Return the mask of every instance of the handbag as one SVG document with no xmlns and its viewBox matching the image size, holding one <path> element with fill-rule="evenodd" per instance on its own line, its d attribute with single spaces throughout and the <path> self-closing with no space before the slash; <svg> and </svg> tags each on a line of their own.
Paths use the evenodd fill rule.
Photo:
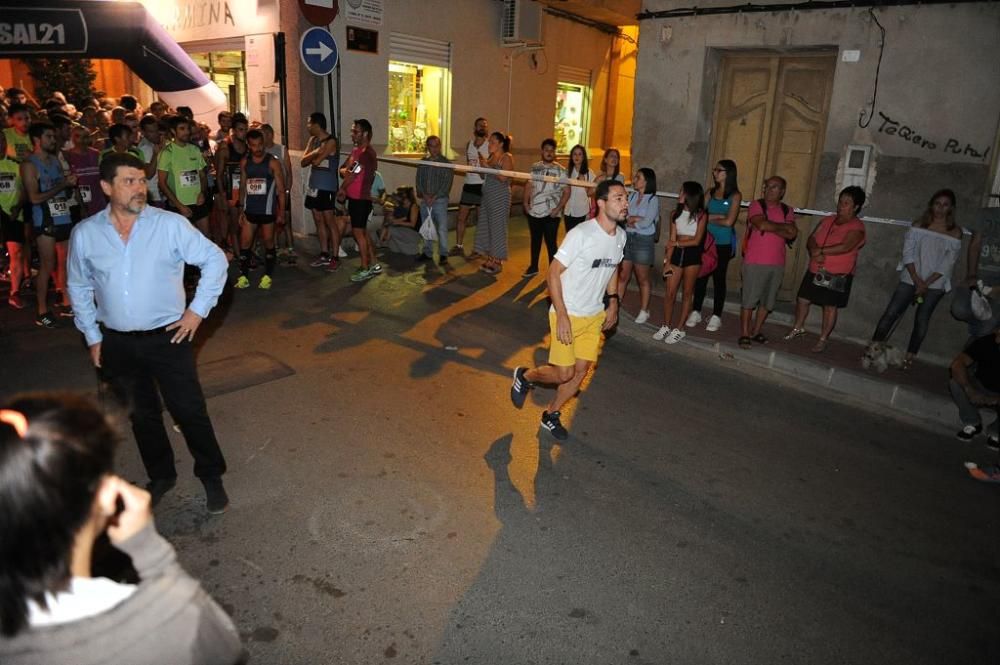
<svg viewBox="0 0 1000 665">
<path fill-rule="evenodd" d="M 701 266 L 698 275 L 699 278 L 705 277 L 713 273 L 716 269 L 718 265 L 718 252 L 716 243 L 713 236 L 706 229 L 703 242 L 702 259 Z"/>
<path fill-rule="evenodd" d="M 821 266 L 814 274 L 812 282 L 815 286 L 839 293 L 844 293 L 847 289 L 847 274 L 837 274 L 831 273 Z M 825 247 L 833 229 L 833 221 L 831 223 L 823 243 L 820 246 L 821 249 Z"/>
<path fill-rule="evenodd" d="M 438 240 L 438 235 L 429 210 L 421 225 L 419 231 L 419 235 L 428 242 L 434 242 Z"/>
</svg>

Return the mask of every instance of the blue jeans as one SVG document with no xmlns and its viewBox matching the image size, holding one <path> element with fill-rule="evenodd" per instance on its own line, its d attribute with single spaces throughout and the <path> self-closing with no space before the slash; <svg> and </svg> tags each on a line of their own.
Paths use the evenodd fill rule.
<svg viewBox="0 0 1000 665">
<path fill-rule="evenodd" d="M 881 342 L 886 340 L 898 320 L 914 302 L 916 291 L 914 286 L 901 281 L 897 286 L 887 306 L 878 323 L 872 341 Z M 923 302 L 917 305 L 913 327 L 907 350 L 912 355 L 916 355 L 929 329 L 930 320 L 934 310 L 945 293 L 943 289 L 928 289 L 924 296 Z"/>
<path fill-rule="evenodd" d="M 438 234 L 439 255 L 443 258 L 447 256 L 449 251 L 448 242 L 448 199 L 445 197 L 437 197 L 430 207 L 422 200 L 420 204 L 420 212 L 421 226 L 429 211 Z M 424 245 L 423 252 L 426 256 L 433 257 L 433 248 L 431 243 L 424 239 Z"/>
</svg>

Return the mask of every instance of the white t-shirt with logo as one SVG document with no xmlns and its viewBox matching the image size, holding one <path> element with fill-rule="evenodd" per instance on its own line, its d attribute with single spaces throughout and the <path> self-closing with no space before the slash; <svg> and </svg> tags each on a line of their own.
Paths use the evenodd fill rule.
<svg viewBox="0 0 1000 665">
<path fill-rule="evenodd" d="M 543 217 L 550 216 L 552 212 L 558 205 L 562 197 L 565 186 L 548 181 L 540 181 L 532 180 L 530 184 L 531 190 L 531 204 L 528 213 L 534 217 Z M 530 173 L 534 176 L 545 176 L 563 179 L 566 175 L 566 169 L 556 162 L 548 163 L 540 161 L 532 165 Z"/>
<path fill-rule="evenodd" d="M 598 314 L 604 310 L 603 298 L 610 280 L 615 273 L 623 257 L 623 251 L 626 241 L 626 232 L 616 224 L 614 233 L 609 235 L 600 225 L 598 221 L 592 218 L 581 223 L 567 233 L 554 258 L 566 267 L 561 276 L 563 298 L 568 314 L 578 317 L 589 317 Z"/>
<path fill-rule="evenodd" d="M 466 156 L 468 165 L 473 166 L 480 166 L 484 165 L 489 156 L 488 141 L 484 141 L 478 148 L 475 145 L 474 140 L 470 140 L 467 146 Z M 466 174 L 465 179 L 465 184 L 483 184 L 484 180 L 480 174 L 471 172 Z"/>
</svg>

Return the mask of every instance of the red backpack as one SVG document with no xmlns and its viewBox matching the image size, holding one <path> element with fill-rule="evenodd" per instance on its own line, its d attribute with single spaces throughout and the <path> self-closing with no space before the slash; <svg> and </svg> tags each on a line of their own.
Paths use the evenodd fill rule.
<svg viewBox="0 0 1000 665">
<path fill-rule="evenodd" d="M 698 276 L 700 278 L 705 277 L 713 273 L 716 269 L 718 265 L 718 255 L 716 243 L 710 232 L 706 228 L 703 242 L 702 257 L 702 261 Z"/>
</svg>

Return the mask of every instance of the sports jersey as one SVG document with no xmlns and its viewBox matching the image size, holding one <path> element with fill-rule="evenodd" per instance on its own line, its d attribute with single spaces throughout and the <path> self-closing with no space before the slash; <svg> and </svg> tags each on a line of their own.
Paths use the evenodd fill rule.
<svg viewBox="0 0 1000 665">
<path fill-rule="evenodd" d="M 7 156 L 20 163 L 26 159 L 33 151 L 33 146 L 30 137 L 26 134 L 20 134 L 12 127 L 3 130 L 6 138 L 7 148 Z"/>
<path fill-rule="evenodd" d="M 99 153 L 93 149 L 89 149 L 81 153 L 70 151 L 64 153 L 71 172 L 77 176 L 77 189 L 84 207 L 84 216 L 90 216 L 106 206 L 107 200 L 100 185 L 99 164 Z"/>
<path fill-rule="evenodd" d="M 333 153 L 317 164 L 315 164 L 311 167 L 308 184 L 310 196 L 316 196 L 319 190 L 334 192 L 338 191 L 339 186 L 338 179 L 338 168 L 336 163 L 337 155 Z M 335 138 L 330 134 L 327 138 L 319 141 L 319 145 Z"/>
<path fill-rule="evenodd" d="M 167 183 L 181 204 L 187 206 L 196 204 L 199 196 L 202 192 L 200 176 L 200 172 L 205 168 L 206 163 L 199 148 L 189 143 L 182 146 L 175 142 L 171 142 L 159 154 L 157 167 L 159 171 L 167 171 Z"/>
<path fill-rule="evenodd" d="M 9 215 L 18 203 L 20 196 L 21 183 L 19 165 L 15 160 L 6 157 L 0 156 L 0 208 Z"/>
<path fill-rule="evenodd" d="M 245 162 L 246 186 L 246 194 L 244 202 L 245 213 L 257 215 L 273 215 L 275 211 L 275 182 L 271 167 L 273 156 L 265 152 L 265 159 L 260 163 L 255 162 L 253 157 L 249 156 Z"/>
<path fill-rule="evenodd" d="M 32 206 L 32 217 L 33 227 L 42 228 L 49 224 L 57 226 L 68 225 L 72 223 L 67 196 L 67 190 L 63 189 L 60 193 L 44 202 Z M 63 179 L 63 169 L 58 159 L 52 158 L 46 162 L 33 153 L 28 158 L 34 165 L 38 174 L 38 185 L 40 193 L 45 193 L 53 189 L 57 183 Z"/>
<path fill-rule="evenodd" d="M 240 187 L 240 163 L 249 153 L 248 149 L 245 144 L 243 151 L 236 150 L 235 146 L 231 139 L 226 139 L 227 151 L 227 159 L 224 165 L 224 177 L 223 186 L 229 200 L 234 201 L 238 200 Z"/>
</svg>

